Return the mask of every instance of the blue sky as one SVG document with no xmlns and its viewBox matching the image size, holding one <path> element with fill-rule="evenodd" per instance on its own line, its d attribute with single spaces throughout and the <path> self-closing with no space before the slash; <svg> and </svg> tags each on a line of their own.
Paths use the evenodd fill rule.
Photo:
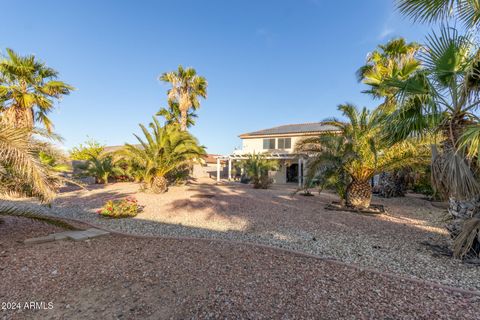
<svg viewBox="0 0 480 320">
<path fill-rule="evenodd" d="M 378 103 L 360 92 L 365 88 L 355 80 L 355 71 L 364 63 L 367 53 L 377 45 L 397 36 L 404 36 L 410 41 L 422 41 L 430 27 L 412 24 L 394 10 L 393 0 L 335 1 L 320 0 L 164 1 L 6 1 L 0 0 L 3 14 L 0 32 L 0 51 L 8 47 L 22 54 L 32 53 L 60 72 L 60 78 L 78 89 L 69 96 L 65 97 L 51 115 L 57 132 L 65 138 L 65 147 L 70 148 L 90 137 L 111 146 L 134 141 L 132 133 L 139 131 L 138 123 L 147 123 L 161 106 L 165 106 L 167 85 L 159 82 L 158 77 L 162 72 L 174 70 L 180 64 L 193 67 L 209 81 L 208 99 L 202 102 L 197 125 L 191 130 L 208 149 L 209 153 L 228 153 L 241 144 L 238 134 L 283 124 L 320 121 L 330 116 L 338 116 L 336 105 L 346 102 L 371 107 Z"/>
</svg>

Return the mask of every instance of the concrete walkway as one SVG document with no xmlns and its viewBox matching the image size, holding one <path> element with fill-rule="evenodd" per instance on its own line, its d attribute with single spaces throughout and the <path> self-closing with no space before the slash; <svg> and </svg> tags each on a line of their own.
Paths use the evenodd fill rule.
<svg viewBox="0 0 480 320">
<path fill-rule="evenodd" d="M 68 231 L 57 233 L 53 233 L 47 236 L 27 239 L 23 242 L 26 244 L 35 244 L 55 241 L 64 240 L 68 239 L 76 241 L 81 241 L 109 234 L 109 232 L 95 228 L 91 228 L 86 230 Z"/>
</svg>

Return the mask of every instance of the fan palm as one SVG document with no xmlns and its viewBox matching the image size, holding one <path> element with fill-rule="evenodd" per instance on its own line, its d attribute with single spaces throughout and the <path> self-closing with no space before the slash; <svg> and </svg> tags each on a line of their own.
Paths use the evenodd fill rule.
<svg viewBox="0 0 480 320">
<path fill-rule="evenodd" d="M 377 49 L 368 55 L 366 65 L 362 66 L 357 72 L 358 80 L 368 85 L 370 89 L 363 92 L 369 94 L 376 98 L 385 99 L 380 107 L 386 112 L 391 112 L 396 109 L 397 103 L 395 95 L 398 90 L 390 86 L 385 86 L 385 82 L 393 80 L 406 80 L 415 72 L 420 68 L 420 62 L 416 56 L 422 46 L 416 43 L 408 43 L 402 38 L 390 40 L 384 45 L 379 45 Z M 379 183 L 380 193 L 386 196 L 403 196 L 405 187 L 405 179 L 400 179 L 403 175 L 399 172 L 387 172 L 381 174 Z M 393 184 L 393 188 L 389 187 Z"/>
<path fill-rule="evenodd" d="M 177 124 L 181 125 L 181 114 L 178 102 L 168 101 L 169 107 L 167 108 L 161 108 L 156 115 L 164 117 L 166 121 L 165 123 L 166 125 Z M 196 115 L 194 111 L 188 111 L 186 117 L 186 124 L 187 128 L 195 125 L 195 120 L 198 116 Z"/>
<path fill-rule="evenodd" d="M 182 131 L 187 131 L 188 111 L 192 108 L 196 111 L 200 106 L 199 97 L 207 98 L 207 82 L 204 77 L 197 75 L 195 69 L 191 68 L 187 68 L 185 69 L 180 65 L 176 71 L 164 73 L 160 76 L 160 80 L 169 83 L 172 87 L 168 91 L 168 101 L 171 103 L 178 103 L 178 107 L 180 111 L 180 126 Z"/>
<path fill-rule="evenodd" d="M 398 90 L 397 96 L 401 101 L 400 108 L 389 116 L 386 123 L 388 138 L 392 141 L 399 141 L 413 135 L 420 136 L 433 133 L 440 133 L 442 137 L 441 145 L 443 153 L 442 161 L 433 164 L 437 172 L 434 177 L 442 177 L 446 179 L 437 179 L 437 187 L 447 195 L 463 198 L 476 195 L 480 189 L 472 172 L 465 160 L 465 156 L 458 153 L 456 149 L 460 146 L 460 137 L 468 126 L 475 123 L 480 119 L 474 114 L 480 103 L 479 97 L 480 89 L 479 73 L 480 53 L 467 36 L 460 35 L 454 28 L 442 28 L 440 34 L 434 33 L 427 38 L 426 49 L 421 58 L 424 67 L 407 80 L 401 81 L 390 81 L 387 85 L 391 86 Z M 448 164 L 454 165 L 459 171 L 453 174 L 455 168 L 448 168 Z M 444 161 L 447 157 L 451 161 Z"/>
<path fill-rule="evenodd" d="M 18 191 L 23 192 L 27 188 L 27 195 L 33 195 L 46 202 L 51 201 L 55 195 L 55 182 L 47 165 L 42 164 L 38 156 L 39 152 L 47 152 L 48 146 L 40 143 L 33 138 L 31 134 L 31 130 L 24 128 L 17 128 L 2 124 L 0 127 L 0 191 L 5 192 Z"/>
<path fill-rule="evenodd" d="M 357 71 L 358 80 L 368 85 L 371 88 L 363 93 L 371 94 L 374 98 L 383 98 L 385 102 L 381 105 L 386 111 L 394 109 L 396 105 L 395 94 L 397 90 L 392 87 L 383 85 L 385 81 L 393 79 L 402 80 L 408 79 L 415 71 L 419 69 L 420 63 L 416 56 L 421 46 L 416 43 L 408 43 L 402 38 L 397 38 L 390 41 L 384 45 L 379 45 L 378 48 L 368 55 L 366 64 Z"/>
<path fill-rule="evenodd" d="M 42 123 L 49 132 L 53 127 L 51 120 L 47 116 L 54 106 L 54 101 L 60 99 L 63 95 L 68 95 L 73 88 L 64 82 L 57 80 L 58 72 L 39 61 L 32 55 L 26 56 L 21 56 L 12 50 L 7 48 L 7 56 L 0 61 L 0 95 L 1 117 L 4 122 L 18 128 L 33 128 L 36 122 Z"/>
<path fill-rule="evenodd" d="M 170 125 L 162 126 L 156 118 L 153 118 L 153 122 L 149 125 L 151 132 L 143 125 L 139 125 L 144 135 L 144 140 L 135 134 L 135 136 L 141 145 L 136 145 L 126 144 L 125 149 L 122 151 L 123 157 L 135 162 L 142 173 L 142 179 L 146 187 L 156 193 L 161 193 L 167 191 L 168 187 L 168 182 L 165 176 L 171 171 L 191 162 L 192 160 L 200 158 L 205 154 L 204 147 L 199 145 L 197 140 L 189 133 L 185 131 L 181 131 L 177 125 Z"/>
<path fill-rule="evenodd" d="M 413 136 L 424 136 L 431 133 L 440 135 L 441 139 L 433 145 L 432 160 L 432 180 L 437 190 L 450 200 L 451 207 L 449 211 L 454 219 L 448 229 L 455 238 L 461 230 L 463 221 L 469 217 L 455 209 L 459 203 L 466 202 L 462 206 L 466 205 L 480 208 L 480 203 L 476 200 L 480 191 L 477 170 L 478 166 L 477 159 L 469 157 L 474 151 L 475 126 L 479 121 L 476 111 L 480 104 L 480 52 L 468 35 L 461 35 L 454 28 L 442 27 L 439 33 L 433 33 L 427 37 L 424 53 L 420 57 L 423 67 L 407 80 L 401 81 L 391 81 L 388 85 L 398 89 L 397 96 L 402 106 L 386 119 L 386 131 L 390 141 L 398 141 Z M 464 147 L 471 145 L 470 149 Z"/>
<path fill-rule="evenodd" d="M 468 27 L 480 26 L 480 0 L 396 0 L 398 9 L 404 14 L 410 17 L 415 21 L 424 22 L 433 22 L 445 20 L 451 17 L 457 17 Z"/>
<path fill-rule="evenodd" d="M 350 181 L 346 189 L 346 203 L 350 206 L 362 208 L 368 208 L 371 202 L 372 190 L 369 182 L 374 175 L 384 171 L 388 171 L 410 165 L 427 161 L 428 157 L 425 147 L 412 140 L 407 140 L 390 145 L 386 144 L 380 137 L 383 128 L 382 123 L 385 114 L 381 107 L 371 112 L 365 108 L 358 110 L 354 105 L 347 104 L 337 107 L 349 121 L 345 122 L 334 119 L 325 122 L 339 128 L 342 146 L 339 146 L 339 138 L 334 135 L 326 135 L 316 141 L 307 140 L 299 143 L 298 149 L 313 152 L 313 156 L 310 162 L 316 168 L 336 166 L 332 169 L 348 174 Z M 310 142 L 322 142 L 324 146 L 311 147 Z M 324 140 L 332 140 L 328 142 Z"/>
</svg>

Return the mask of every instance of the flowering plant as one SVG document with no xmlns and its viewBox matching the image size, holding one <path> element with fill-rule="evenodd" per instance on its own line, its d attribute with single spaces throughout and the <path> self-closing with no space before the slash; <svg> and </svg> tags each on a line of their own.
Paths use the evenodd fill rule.
<svg viewBox="0 0 480 320">
<path fill-rule="evenodd" d="M 138 201 L 133 197 L 127 197 L 120 200 L 111 200 L 107 201 L 101 209 L 97 210 L 97 214 L 113 218 L 117 218 L 132 217 L 136 216 L 142 209 L 140 205 L 138 205 Z"/>
</svg>

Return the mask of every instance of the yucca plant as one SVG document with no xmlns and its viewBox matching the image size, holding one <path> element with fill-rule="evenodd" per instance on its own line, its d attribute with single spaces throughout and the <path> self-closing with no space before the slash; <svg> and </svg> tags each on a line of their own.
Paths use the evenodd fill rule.
<svg viewBox="0 0 480 320">
<path fill-rule="evenodd" d="M 271 185 L 272 181 L 268 173 L 272 170 L 276 170 L 278 166 L 278 162 L 276 160 L 268 159 L 266 155 L 257 153 L 258 154 L 254 153 L 250 155 L 249 154 L 247 159 L 243 160 L 242 164 L 248 177 L 256 189 L 267 189 Z"/>
<path fill-rule="evenodd" d="M 140 125 L 144 138 L 135 135 L 140 145 L 126 144 L 124 149 L 119 152 L 123 158 L 135 163 L 142 176 L 142 180 L 146 189 L 156 193 L 162 193 L 168 191 L 168 182 L 166 175 L 174 170 L 192 162 L 194 159 L 199 159 L 205 154 L 205 150 L 191 134 L 180 129 L 178 125 L 168 125 L 162 126 L 159 122 L 157 118 L 153 118 L 153 122 L 149 123 L 150 132 L 144 125 Z"/>
</svg>

